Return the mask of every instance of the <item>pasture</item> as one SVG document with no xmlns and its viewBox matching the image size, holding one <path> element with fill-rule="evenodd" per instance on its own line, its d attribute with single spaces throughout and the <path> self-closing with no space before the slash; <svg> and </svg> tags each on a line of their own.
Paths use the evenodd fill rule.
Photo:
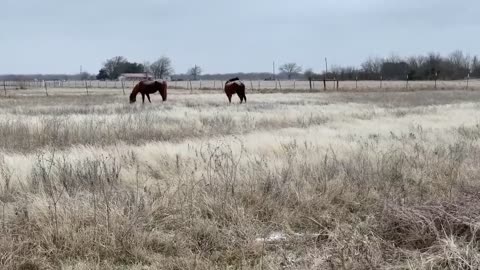
<svg viewBox="0 0 480 270">
<path fill-rule="evenodd" d="M 480 265 L 480 180 L 480 92 L 465 90 L 302 93 L 247 93 L 248 103 L 240 105 L 238 97 L 234 95 L 231 106 L 222 91 L 169 90 L 167 102 L 162 102 L 159 93 L 152 95 L 152 104 L 129 104 L 127 95 L 107 89 L 91 89 L 88 97 L 83 89 L 55 89 L 46 98 L 40 90 L 11 91 L 7 97 L 0 97 L 0 186 L 1 212 L 0 269 L 336 269 L 478 269 Z"/>
</svg>

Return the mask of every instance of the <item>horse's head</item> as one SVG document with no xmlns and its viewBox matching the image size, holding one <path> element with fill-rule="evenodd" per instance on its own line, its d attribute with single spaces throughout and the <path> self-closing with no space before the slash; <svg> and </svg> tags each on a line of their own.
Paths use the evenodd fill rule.
<svg viewBox="0 0 480 270">
<path fill-rule="evenodd" d="M 162 97 L 162 100 L 165 101 L 167 100 L 167 85 L 166 81 L 161 82 L 157 81 L 155 81 L 155 85 L 156 89 L 158 89 L 159 92 Z"/>
<path fill-rule="evenodd" d="M 130 103 L 135 103 L 136 101 L 136 95 L 132 92 L 129 99 L 130 101 Z"/>
</svg>

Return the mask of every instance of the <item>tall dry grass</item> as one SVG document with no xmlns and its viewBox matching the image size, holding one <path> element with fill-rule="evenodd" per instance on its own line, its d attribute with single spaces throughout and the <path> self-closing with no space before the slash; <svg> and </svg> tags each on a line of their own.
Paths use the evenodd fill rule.
<svg viewBox="0 0 480 270">
<path fill-rule="evenodd" d="M 418 98 L 398 96 L 398 103 L 375 95 L 358 97 L 358 103 L 345 103 L 352 97 L 337 95 L 270 95 L 252 96 L 255 101 L 245 106 L 226 106 L 222 98 L 212 95 L 206 105 L 195 95 L 180 96 L 169 104 L 128 107 L 116 100 L 96 100 L 99 104 L 82 105 L 85 100 L 70 100 L 70 105 L 40 104 L 35 107 L 3 107 L 4 138 L 10 143 L 2 143 L 0 154 L 0 179 L 1 223 L 0 264 L 3 269 L 445 269 L 478 269 L 480 256 L 478 239 L 479 190 L 480 131 L 476 99 L 470 98 L 469 103 L 460 103 L 463 98 L 455 95 L 443 99 L 427 94 Z M 403 106 L 407 99 L 416 99 L 416 106 Z M 56 128 L 39 130 L 33 127 L 55 124 Z M 92 141 L 85 137 L 94 136 L 96 132 L 105 138 Z M 160 137 L 159 132 L 171 132 L 171 137 Z M 15 127 L 32 133 L 14 133 Z M 122 121 L 130 118 L 140 123 Z"/>
</svg>

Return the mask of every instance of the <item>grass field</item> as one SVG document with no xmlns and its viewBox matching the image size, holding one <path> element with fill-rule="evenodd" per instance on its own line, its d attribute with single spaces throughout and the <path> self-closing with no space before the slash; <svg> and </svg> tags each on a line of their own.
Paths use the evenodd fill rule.
<svg viewBox="0 0 480 270">
<path fill-rule="evenodd" d="M 0 98 L 0 188 L 1 212 L 0 269 L 382 269 L 478 269 L 480 265 L 480 92 L 463 90 L 343 93 L 247 93 L 248 104 L 227 104 L 227 98 L 219 91 L 169 91 L 168 102 L 162 103 L 159 94 L 152 96 L 152 104 L 128 104 L 128 97 L 109 90 L 91 89 L 88 97 L 81 89 L 54 89 L 49 97 L 41 96 L 41 91 L 17 91 Z"/>
</svg>

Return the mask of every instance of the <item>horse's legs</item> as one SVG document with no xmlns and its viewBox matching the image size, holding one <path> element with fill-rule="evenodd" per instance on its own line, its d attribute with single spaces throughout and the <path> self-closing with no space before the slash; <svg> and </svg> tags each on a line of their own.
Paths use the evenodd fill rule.
<svg viewBox="0 0 480 270">
<path fill-rule="evenodd" d="M 148 99 L 149 103 L 151 103 L 150 97 L 148 93 L 146 95 Z"/>
<path fill-rule="evenodd" d="M 142 103 L 145 103 L 145 95 L 146 94 L 142 93 Z"/>
<path fill-rule="evenodd" d="M 244 100 L 246 104 L 247 101 L 245 93 L 239 93 L 241 92 L 237 93 L 241 101 L 240 103 L 243 103 Z"/>
<path fill-rule="evenodd" d="M 231 102 L 232 95 L 231 94 L 227 94 L 227 95 L 229 102 L 230 104 Z"/>
</svg>

